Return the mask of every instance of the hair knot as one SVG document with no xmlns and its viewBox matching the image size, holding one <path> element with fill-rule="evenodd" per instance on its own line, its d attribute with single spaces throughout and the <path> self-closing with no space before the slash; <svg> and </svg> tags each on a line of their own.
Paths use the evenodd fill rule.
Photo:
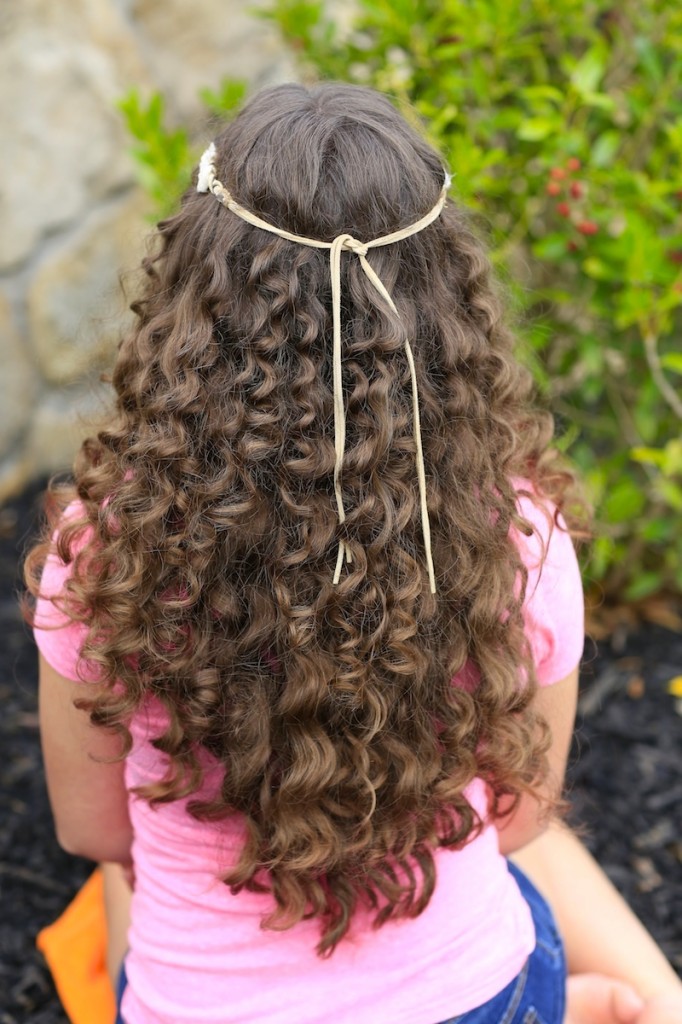
<svg viewBox="0 0 682 1024">
<path fill-rule="evenodd" d="M 366 256 L 369 250 L 369 246 L 355 238 L 351 235 L 347 234 L 342 236 L 341 247 L 345 250 L 351 251 L 359 256 Z"/>
</svg>

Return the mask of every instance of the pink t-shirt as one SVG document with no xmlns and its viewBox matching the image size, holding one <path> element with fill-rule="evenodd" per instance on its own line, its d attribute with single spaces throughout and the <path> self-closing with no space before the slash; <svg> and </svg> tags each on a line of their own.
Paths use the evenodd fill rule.
<svg viewBox="0 0 682 1024">
<path fill-rule="evenodd" d="M 243 828 L 238 815 L 219 825 L 198 822 L 187 814 L 184 800 L 154 808 L 131 794 L 129 805 L 134 834 L 133 851 L 136 878 L 126 967 L 129 982 L 121 1009 L 128 1024 L 316 1024 L 331 1019 L 337 1024 L 436 1024 L 484 1003 L 509 983 L 521 969 L 536 942 L 529 910 L 499 852 L 496 829 L 488 827 L 460 851 L 436 851 L 437 886 L 428 907 L 418 918 L 388 923 L 375 931 L 364 913 L 354 917 L 351 933 L 327 960 L 314 953 L 320 930 L 317 921 L 305 921 L 282 933 L 260 929 L 261 918 L 272 908 L 269 895 L 242 892 L 235 897 L 217 878 L 239 848 Z M 540 573 L 540 539 L 515 536 L 529 575 L 524 615 L 541 685 L 563 679 L 581 660 L 584 636 L 582 586 L 572 543 L 565 531 L 549 527 L 546 516 L 527 498 L 519 497 L 519 509 L 548 542 L 547 557 Z M 49 600 L 38 601 L 35 639 L 48 664 L 68 679 L 76 680 L 84 627 L 67 623 Z M 164 758 L 148 741 L 159 732 L 160 711 L 151 701 L 130 724 L 134 745 L 126 761 L 125 780 L 129 790 L 164 773 Z M 61 593 L 70 569 L 53 556 L 44 568 L 43 592 L 47 597 Z M 466 794 L 482 816 L 487 811 L 484 785 L 477 779 Z M 219 773 L 207 758 L 207 789 L 218 781 Z"/>
</svg>

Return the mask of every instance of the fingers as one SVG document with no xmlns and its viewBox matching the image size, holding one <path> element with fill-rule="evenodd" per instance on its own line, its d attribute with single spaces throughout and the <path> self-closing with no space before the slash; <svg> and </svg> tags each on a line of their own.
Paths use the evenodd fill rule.
<svg viewBox="0 0 682 1024">
<path fill-rule="evenodd" d="M 571 974 L 567 981 L 567 1012 L 565 1024 L 640 1024 L 638 1019 L 645 1005 L 643 1000 L 632 986 L 609 976 L 595 973 Z M 656 1024 L 653 1020 L 649 1024 Z"/>
</svg>

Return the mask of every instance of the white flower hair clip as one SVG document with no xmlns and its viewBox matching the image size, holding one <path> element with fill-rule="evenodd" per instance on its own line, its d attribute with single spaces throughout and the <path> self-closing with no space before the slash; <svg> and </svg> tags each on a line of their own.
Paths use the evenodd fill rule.
<svg viewBox="0 0 682 1024">
<path fill-rule="evenodd" d="M 216 171 L 215 160 L 217 152 L 213 141 L 204 152 L 201 157 L 199 165 L 197 184 L 196 188 L 198 192 L 209 192 L 215 179 Z"/>
</svg>

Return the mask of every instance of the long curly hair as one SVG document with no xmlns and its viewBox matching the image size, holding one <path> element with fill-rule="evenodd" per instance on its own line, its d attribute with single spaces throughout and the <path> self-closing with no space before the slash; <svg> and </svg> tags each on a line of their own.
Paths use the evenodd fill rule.
<svg viewBox="0 0 682 1024">
<path fill-rule="evenodd" d="M 475 776 L 489 785 L 495 817 L 502 798 L 536 790 L 546 774 L 547 731 L 530 706 L 537 680 L 521 616 L 527 575 L 512 534 L 533 532 L 517 508 L 518 479 L 528 480 L 530 496 L 570 507 L 574 479 L 551 446 L 552 418 L 536 406 L 530 373 L 517 362 L 485 251 L 464 211 L 449 201 L 441 216 L 419 234 L 368 254 L 369 261 L 394 298 L 399 319 L 373 289 L 353 256 L 342 259 L 343 392 L 348 422 L 342 484 L 347 520 L 339 525 L 335 506 L 329 253 L 282 239 L 245 223 L 213 198 L 188 189 L 178 213 L 159 224 L 153 254 L 146 258 L 135 324 L 121 344 L 112 378 L 116 402 L 105 428 L 82 445 L 72 486 L 52 487 L 48 530 L 27 559 L 28 588 L 36 594 L 51 535 L 67 502 L 79 498 L 83 513 L 62 523 L 57 544 L 59 557 L 74 564 L 64 601 L 71 618 L 88 626 L 82 656 L 98 668 L 104 686 L 82 703 L 96 725 L 119 729 L 130 749 L 129 719 L 150 696 L 162 703 L 168 723 L 154 745 L 168 758 L 169 772 L 139 792 L 154 804 L 191 797 L 187 809 L 199 820 L 242 814 L 247 832 L 240 858 L 223 880 L 234 889 L 269 889 L 275 899 L 265 927 L 287 927 L 310 915 L 321 921 L 320 955 L 333 952 L 360 904 L 375 911 L 375 922 L 421 913 L 434 891 L 436 847 L 458 848 L 483 825 L 464 793 Z M 279 228 L 329 241 L 344 231 L 366 241 L 413 223 L 435 205 L 445 177 L 442 159 L 386 98 L 365 88 L 330 84 L 310 88 L 288 84 L 259 93 L 216 139 L 218 176 L 240 203 Z M 406 332 L 416 361 L 437 594 L 430 594 L 419 510 Z M 218 795 L 202 797 L 204 750 L 225 769 Z M 340 539 L 353 555 L 337 586 L 331 582 Z M 480 679 L 474 689 L 450 682 L 468 664 Z"/>
</svg>

